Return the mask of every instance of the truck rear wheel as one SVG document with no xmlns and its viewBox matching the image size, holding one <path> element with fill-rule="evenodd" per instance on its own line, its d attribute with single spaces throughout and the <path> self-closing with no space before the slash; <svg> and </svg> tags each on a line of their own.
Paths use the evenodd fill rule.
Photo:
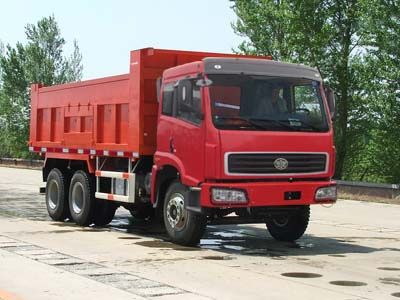
<svg viewBox="0 0 400 300">
<path fill-rule="evenodd" d="M 187 187 L 177 181 L 173 181 L 168 190 L 164 202 L 163 216 L 166 229 L 173 242 L 179 244 L 186 246 L 194 246 L 198 244 L 206 228 L 206 217 L 203 215 L 186 210 L 184 206 L 185 200 L 185 195 L 187 195 Z"/>
<path fill-rule="evenodd" d="M 307 228 L 309 220 L 310 212 L 310 206 L 304 206 L 297 211 L 282 215 L 271 216 L 266 222 L 267 228 L 269 232 L 273 238 L 279 241 L 294 241 L 298 239 L 303 235 Z"/>
<path fill-rule="evenodd" d="M 94 224 L 97 226 L 104 226 L 110 223 L 114 217 L 116 210 L 118 206 L 114 203 L 110 201 L 106 200 L 104 200 L 96 199 L 94 217 Z"/>
<path fill-rule="evenodd" d="M 76 224 L 84 226 L 90 225 L 94 220 L 94 207 L 95 203 L 93 181 L 88 174 L 80 170 L 75 172 L 71 180 L 69 191 L 69 201 L 70 213 L 72 218 Z"/>
<path fill-rule="evenodd" d="M 64 221 L 69 215 L 68 198 L 69 180 L 59 169 L 55 168 L 50 171 L 50 172 L 47 178 L 46 187 L 46 192 L 45 197 L 47 210 L 49 215 L 53 220 L 58 221 Z"/>
</svg>

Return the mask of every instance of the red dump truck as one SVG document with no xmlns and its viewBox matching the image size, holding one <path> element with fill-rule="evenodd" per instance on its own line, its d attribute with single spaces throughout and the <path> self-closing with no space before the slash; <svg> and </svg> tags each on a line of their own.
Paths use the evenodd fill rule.
<svg viewBox="0 0 400 300">
<path fill-rule="evenodd" d="M 277 62 L 265 57 L 146 48 L 130 52 L 130 70 L 128 74 L 48 87 L 33 84 L 31 90 L 30 150 L 44 155 L 43 179 L 46 183 L 45 200 L 50 217 L 59 222 L 68 218 L 83 226 L 92 224 L 103 226 L 111 222 L 118 207 L 122 206 L 138 218 L 157 216 L 162 218 L 167 232 L 173 242 L 185 245 L 194 245 L 198 243 L 208 224 L 265 223 L 270 234 L 277 240 L 292 241 L 302 236 L 308 225 L 311 204 L 332 203 L 336 201 L 336 185 L 333 179 L 335 160 L 332 124 L 335 106 L 333 92 L 324 86 L 318 70 L 302 65 Z"/>
</svg>

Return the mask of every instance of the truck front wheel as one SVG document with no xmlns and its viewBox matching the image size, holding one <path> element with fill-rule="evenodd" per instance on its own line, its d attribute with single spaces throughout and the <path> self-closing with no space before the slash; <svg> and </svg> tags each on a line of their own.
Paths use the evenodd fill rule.
<svg viewBox="0 0 400 300">
<path fill-rule="evenodd" d="M 198 244 L 206 228 L 206 217 L 203 215 L 186 210 L 184 206 L 185 200 L 185 195 L 187 195 L 187 187 L 177 181 L 173 181 L 168 190 L 164 202 L 163 216 L 166 229 L 173 242 L 179 244 L 186 246 L 194 246 Z"/>
<path fill-rule="evenodd" d="M 71 180 L 69 191 L 69 204 L 71 216 L 75 223 L 82 226 L 86 226 L 91 224 L 94 220 L 94 207 L 95 203 L 94 192 L 94 186 L 93 181 L 88 174 L 80 170 L 75 172 Z"/>
<path fill-rule="evenodd" d="M 294 241 L 298 239 L 303 235 L 307 228 L 309 220 L 310 212 L 310 206 L 302 206 L 299 210 L 282 215 L 271 216 L 266 222 L 267 228 L 269 232 L 273 238 L 279 241 Z"/>
<path fill-rule="evenodd" d="M 45 199 L 48 213 L 51 218 L 56 221 L 63 221 L 67 218 L 69 214 L 68 201 L 68 196 L 69 180 L 59 169 L 55 168 L 50 171 L 50 172 L 47 178 Z"/>
</svg>

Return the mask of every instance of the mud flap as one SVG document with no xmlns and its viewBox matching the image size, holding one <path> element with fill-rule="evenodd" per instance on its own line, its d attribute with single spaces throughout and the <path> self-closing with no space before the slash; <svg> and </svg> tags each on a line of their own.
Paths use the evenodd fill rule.
<svg viewBox="0 0 400 300">
<path fill-rule="evenodd" d="M 185 194 L 184 196 L 185 200 L 184 206 L 187 210 L 192 212 L 201 214 L 202 213 L 202 209 L 200 205 L 200 191 L 198 191 L 188 190 Z"/>
</svg>

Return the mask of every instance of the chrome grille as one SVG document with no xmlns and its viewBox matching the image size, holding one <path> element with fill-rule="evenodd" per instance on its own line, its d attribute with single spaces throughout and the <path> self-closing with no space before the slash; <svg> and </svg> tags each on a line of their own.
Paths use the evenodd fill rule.
<svg viewBox="0 0 400 300">
<path fill-rule="evenodd" d="M 327 162 L 327 154 L 323 153 L 230 153 L 227 157 L 227 170 L 229 174 L 298 174 L 321 173 L 326 170 Z M 273 164 L 277 160 L 281 161 L 282 159 L 287 161 L 287 167 L 284 169 L 279 169 Z"/>
</svg>

